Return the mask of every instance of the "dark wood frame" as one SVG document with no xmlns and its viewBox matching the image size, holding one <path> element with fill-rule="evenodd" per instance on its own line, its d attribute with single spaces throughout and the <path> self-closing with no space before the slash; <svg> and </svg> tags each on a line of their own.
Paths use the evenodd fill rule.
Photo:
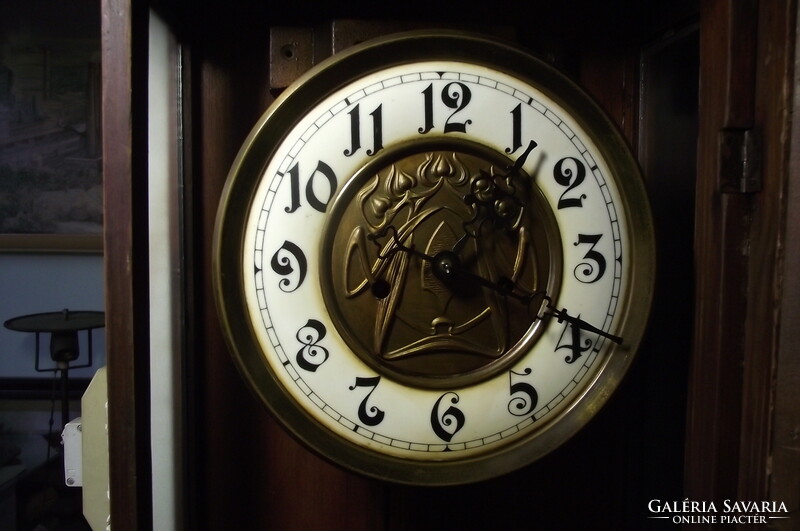
<svg viewBox="0 0 800 531">
<path fill-rule="evenodd" d="M 771 445 L 773 469 L 769 479 L 768 490 L 775 499 L 788 500 L 797 508 L 800 497 L 800 484 L 797 480 L 797 472 L 800 468 L 800 437 L 797 422 L 800 417 L 800 329 L 797 325 L 800 320 L 800 279 L 795 270 L 800 261 L 800 120 L 794 119 L 791 124 L 791 128 L 785 202 L 786 206 L 785 231 L 782 235 L 784 245 L 783 264 L 777 264 L 777 271 L 780 276 L 783 295 L 780 308 L 780 317 L 776 323 L 779 331 L 777 359 L 775 361 L 774 406 L 774 421 L 771 427 Z M 794 88 L 790 109 L 794 116 L 800 116 L 800 59 L 800 36 L 795 32 L 800 25 L 800 13 L 796 12 L 796 20 L 788 19 L 795 27 L 794 42 L 793 75 L 789 80 Z M 787 521 L 781 529 L 790 530 L 792 524 Z"/>
<path fill-rule="evenodd" d="M 129 0 L 102 0 L 101 5 L 101 21 L 103 136 L 105 280 L 106 290 L 106 345 L 108 390 L 109 460 L 111 503 L 111 518 L 115 529 L 147 530 L 152 527 L 149 409 L 149 332 L 147 160 L 147 96 L 148 4 Z"/>
<path fill-rule="evenodd" d="M 778 463 L 769 464 L 772 447 L 772 404 L 781 319 L 778 309 L 783 301 L 796 300 L 797 293 L 781 291 L 787 203 L 785 197 L 790 175 L 787 160 L 798 145 L 790 146 L 791 108 L 784 88 L 792 81 L 797 21 L 797 2 L 708 0 L 701 3 L 701 85 L 695 249 L 696 263 L 695 335 L 690 385 L 688 422 L 686 438 L 685 495 L 694 500 L 767 500 L 770 469 L 779 469 Z M 762 190 L 753 194 L 721 193 L 719 134 L 724 129 L 751 129 L 761 136 L 761 162 Z M 797 92 L 797 85 L 791 84 L 793 94 Z"/>
<path fill-rule="evenodd" d="M 701 108 L 695 244 L 697 274 L 694 345 L 686 442 L 686 496 L 691 500 L 766 499 L 769 494 L 798 497 L 797 488 L 784 478 L 773 479 L 770 492 L 769 457 L 781 458 L 783 464 L 797 462 L 790 452 L 775 452 L 775 444 L 796 444 L 796 433 L 777 421 L 773 431 L 774 375 L 778 374 L 778 405 L 791 414 L 798 364 L 789 347 L 798 343 L 786 325 L 797 321 L 798 282 L 785 282 L 782 250 L 786 244 L 796 258 L 797 242 L 787 241 L 786 222 L 798 219 L 798 206 L 787 201 L 790 178 L 796 199 L 798 156 L 797 121 L 791 122 L 791 108 L 797 108 L 797 80 L 794 76 L 797 18 L 797 1 L 777 2 L 750 0 L 701 0 Z M 102 0 L 104 155 L 106 218 L 107 355 L 108 359 L 112 519 L 115 529 L 146 529 L 152 526 L 150 502 L 147 293 L 147 238 L 141 222 L 147 211 L 146 176 L 146 6 L 126 0 Z M 762 136 L 763 191 L 750 195 L 732 195 L 719 193 L 718 133 L 725 128 L 754 127 Z M 206 183 L 198 208 L 213 209 L 217 183 Z M 202 88 L 233 95 L 235 90 L 223 83 Z M 213 308 L 206 305 L 197 311 L 204 321 L 213 319 Z M 207 249 L 199 245 L 196 257 L 203 262 Z M 270 423 L 250 429 L 274 431 Z M 203 501 L 202 485 L 193 499 Z M 204 121 L 202 127 L 225 126 Z M 210 161 L 210 171 L 223 164 Z M 226 404 L 207 404 L 212 408 L 224 408 Z M 622 128 L 632 128 L 633 116 Z M 209 233 L 208 227 L 198 227 L 198 232 Z M 236 150 L 234 144 L 218 151 Z M 217 342 L 205 348 L 222 348 Z"/>
</svg>

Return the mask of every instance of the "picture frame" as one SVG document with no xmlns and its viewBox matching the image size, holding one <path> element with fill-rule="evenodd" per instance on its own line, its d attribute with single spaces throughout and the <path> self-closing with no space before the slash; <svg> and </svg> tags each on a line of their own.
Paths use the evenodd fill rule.
<svg viewBox="0 0 800 531">
<path fill-rule="evenodd" d="M 35 6 L 13 1 L 13 5 L 0 9 L 0 162 L 0 252 L 102 252 L 103 193 L 102 188 L 101 81 L 99 19 L 89 2 L 75 4 L 75 9 L 43 12 Z"/>
</svg>

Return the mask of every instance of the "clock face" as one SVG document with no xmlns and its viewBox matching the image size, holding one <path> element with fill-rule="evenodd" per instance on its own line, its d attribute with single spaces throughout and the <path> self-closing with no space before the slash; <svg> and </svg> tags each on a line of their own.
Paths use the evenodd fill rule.
<svg viewBox="0 0 800 531">
<path fill-rule="evenodd" d="M 257 393 L 290 430 L 323 455 L 360 472 L 402 482 L 440 484 L 473 481 L 504 473 L 551 451 L 584 425 L 616 386 L 640 341 L 649 307 L 653 273 L 652 223 L 636 166 L 617 135 L 590 101 L 563 77 L 522 52 L 475 37 L 453 34 L 412 34 L 368 44 L 337 57 L 306 76 L 264 116 L 243 147 L 226 186 L 216 233 L 215 279 L 223 324 L 238 363 Z"/>
</svg>

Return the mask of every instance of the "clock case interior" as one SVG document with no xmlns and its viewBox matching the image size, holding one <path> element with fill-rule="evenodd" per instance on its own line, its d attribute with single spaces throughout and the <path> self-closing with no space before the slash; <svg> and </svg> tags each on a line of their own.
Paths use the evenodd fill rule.
<svg viewBox="0 0 800 531">
<path fill-rule="evenodd" d="M 469 483 L 508 473 L 546 455 L 581 429 L 611 396 L 631 364 L 645 331 L 653 295 L 655 252 L 652 218 L 640 171 L 621 134 L 594 101 L 566 76 L 518 47 L 485 36 L 455 31 L 438 30 L 409 32 L 372 40 L 344 51 L 315 66 L 281 94 L 253 128 L 235 160 L 223 190 L 214 233 L 212 264 L 215 298 L 223 331 L 236 364 L 256 395 L 297 438 L 320 455 L 361 474 L 401 483 L 425 485 L 447 485 Z M 626 341 L 610 348 L 592 383 L 565 411 L 527 438 L 499 447 L 496 451 L 456 461 L 414 463 L 368 450 L 334 436 L 294 403 L 281 388 L 281 384 L 265 362 L 241 295 L 243 283 L 241 264 L 244 229 L 255 189 L 277 144 L 307 110 L 353 79 L 395 64 L 430 60 L 461 61 L 487 65 L 538 87 L 577 120 L 598 147 L 622 194 L 629 226 L 632 267 L 626 300 L 619 301 L 619 327 Z"/>
</svg>

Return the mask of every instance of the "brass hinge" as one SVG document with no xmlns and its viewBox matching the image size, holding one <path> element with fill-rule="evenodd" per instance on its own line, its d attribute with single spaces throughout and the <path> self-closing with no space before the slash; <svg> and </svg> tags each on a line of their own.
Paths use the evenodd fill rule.
<svg viewBox="0 0 800 531">
<path fill-rule="evenodd" d="M 757 133 L 752 129 L 724 129 L 720 132 L 719 149 L 719 180 L 720 192 L 732 194 L 747 194 L 760 192 L 762 187 L 760 143 Z"/>
</svg>

